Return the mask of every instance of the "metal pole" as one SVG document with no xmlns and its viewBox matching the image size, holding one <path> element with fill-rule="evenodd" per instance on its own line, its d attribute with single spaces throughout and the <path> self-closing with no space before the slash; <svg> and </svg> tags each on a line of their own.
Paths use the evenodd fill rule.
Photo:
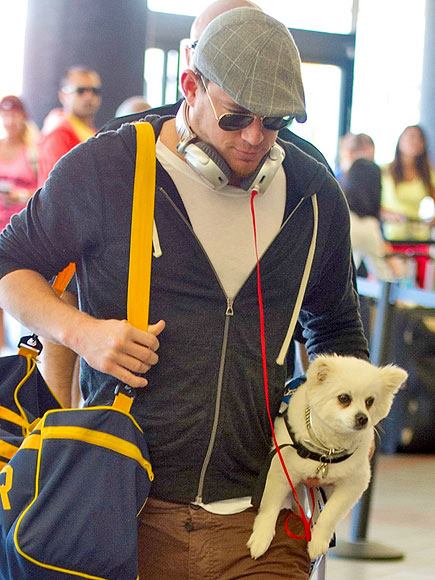
<svg viewBox="0 0 435 580">
<path fill-rule="evenodd" d="M 367 541 L 367 534 L 371 500 L 375 477 L 376 457 L 376 451 L 371 459 L 372 476 L 369 486 L 352 512 L 350 542 L 338 542 L 336 547 L 328 552 L 332 557 L 352 559 L 385 560 L 396 560 L 404 558 L 404 554 L 396 550 L 380 544 Z M 381 295 L 378 302 L 373 334 L 373 338 L 371 342 L 371 363 L 381 365 L 387 362 L 388 355 L 387 338 L 390 333 L 394 307 L 391 301 L 391 295 L 392 283 L 384 282 L 382 288 Z"/>
</svg>

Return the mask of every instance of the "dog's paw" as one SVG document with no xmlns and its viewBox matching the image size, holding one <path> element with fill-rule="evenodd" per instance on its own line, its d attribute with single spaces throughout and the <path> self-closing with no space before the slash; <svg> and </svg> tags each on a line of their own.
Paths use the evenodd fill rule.
<svg viewBox="0 0 435 580">
<path fill-rule="evenodd" d="M 320 556 L 326 553 L 329 548 L 330 538 L 324 535 L 317 533 L 313 533 L 312 538 L 307 547 L 309 555 L 311 560 L 314 560 Z"/>
<path fill-rule="evenodd" d="M 257 559 L 265 553 L 269 547 L 272 541 L 275 532 L 269 533 L 265 533 L 260 530 L 255 530 L 251 535 L 251 536 L 247 543 L 247 546 L 250 550 L 251 556 L 253 559 Z"/>
</svg>

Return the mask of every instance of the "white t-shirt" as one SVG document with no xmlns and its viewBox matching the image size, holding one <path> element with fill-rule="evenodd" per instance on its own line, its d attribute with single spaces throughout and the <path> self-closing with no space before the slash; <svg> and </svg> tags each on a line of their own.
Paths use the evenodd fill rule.
<svg viewBox="0 0 435 580">
<path fill-rule="evenodd" d="M 158 140 L 157 145 L 157 158 L 174 181 L 190 219 L 194 231 L 210 260 L 228 297 L 233 299 L 256 265 L 252 221 L 250 207 L 250 193 L 233 186 L 227 186 L 220 190 L 214 190 L 205 183 L 194 170 Z M 266 192 L 255 197 L 255 209 L 259 255 L 262 255 L 278 233 L 283 220 L 286 196 L 286 182 L 284 170 L 280 167 Z"/>
</svg>

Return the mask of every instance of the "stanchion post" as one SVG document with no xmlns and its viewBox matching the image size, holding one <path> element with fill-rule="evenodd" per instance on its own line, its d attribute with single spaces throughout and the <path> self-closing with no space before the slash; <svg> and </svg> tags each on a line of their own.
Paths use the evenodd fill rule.
<svg viewBox="0 0 435 580">
<path fill-rule="evenodd" d="M 338 542 L 336 547 L 328 553 L 333 557 L 349 559 L 380 560 L 396 560 L 404 558 L 404 554 L 392 548 L 373 542 L 367 542 L 367 534 L 371 500 L 375 477 L 376 459 L 376 451 L 371 459 L 372 476 L 369 486 L 352 512 L 350 542 Z M 391 331 L 394 306 L 391 302 L 392 283 L 385 281 L 382 285 L 381 294 L 378 301 L 371 347 L 371 362 L 376 365 L 381 365 L 387 363 L 388 353 L 388 343 L 387 338 Z"/>
</svg>

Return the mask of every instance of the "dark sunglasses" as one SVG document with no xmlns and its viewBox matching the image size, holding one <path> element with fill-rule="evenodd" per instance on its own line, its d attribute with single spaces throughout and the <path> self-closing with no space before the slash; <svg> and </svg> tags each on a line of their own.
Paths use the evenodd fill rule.
<svg viewBox="0 0 435 580">
<path fill-rule="evenodd" d="M 251 113 L 225 113 L 219 116 L 217 113 L 211 97 L 207 88 L 207 84 L 201 75 L 200 76 L 201 80 L 219 126 L 222 130 L 229 131 L 236 131 L 241 130 L 249 126 L 257 116 Z M 290 116 L 282 117 L 267 116 L 269 117 L 258 117 L 261 121 L 263 128 L 274 131 L 278 131 L 284 128 L 292 121 L 293 117 Z"/>
<path fill-rule="evenodd" d="M 99 96 L 101 95 L 102 91 L 101 87 L 76 87 L 66 86 L 68 87 L 63 87 L 63 92 L 70 94 L 74 93 L 79 95 L 83 95 L 87 92 L 92 92 L 94 95 Z"/>
</svg>

